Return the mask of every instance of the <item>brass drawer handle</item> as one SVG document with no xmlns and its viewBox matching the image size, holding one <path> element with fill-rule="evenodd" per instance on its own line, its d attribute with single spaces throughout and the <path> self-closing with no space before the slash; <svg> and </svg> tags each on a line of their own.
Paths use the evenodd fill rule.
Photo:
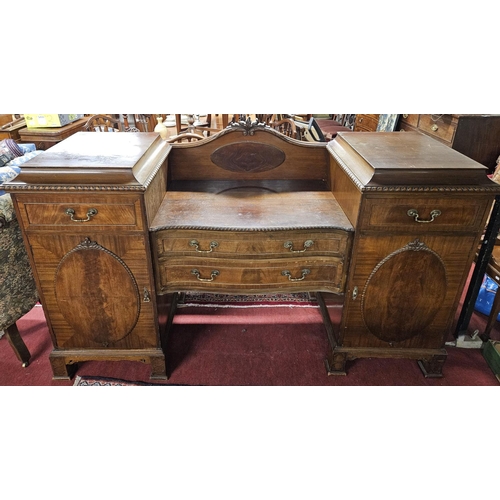
<svg viewBox="0 0 500 500">
<path fill-rule="evenodd" d="M 411 217 L 414 217 L 414 220 L 419 223 L 429 223 L 434 221 L 437 216 L 441 215 L 441 211 L 436 209 L 431 211 L 430 213 L 431 219 L 429 220 L 423 220 L 419 219 L 419 215 L 417 210 L 415 209 L 412 209 L 408 210 L 407 215 Z"/>
<path fill-rule="evenodd" d="M 200 278 L 200 274 L 199 270 L 195 269 L 193 269 L 192 271 L 191 269 L 191 274 L 195 275 L 197 279 L 198 280 L 202 282 L 210 282 L 214 281 L 215 277 L 216 277 L 221 273 L 217 270 L 213 270 L 211 273 L 211 277 L 210 279 L 206 278 Z"/>
<path fill-rule="evenodd" d="M 434 124 L 431 126 L 431 130 L 433 131 L 437 131 L 439 129 L 438 125 Z"/>
<path fill-rule="evenodd" d="M 76 219 L 74 218 L 75 212 L 75 210 L 71 208 L 67 208 L 65 211 L 65 214 L 70 216 L 72 222 L 85 222 L 90 221 L 92 217 L 94 217 L 98 213 L 97 209 L 93 208 L 89 209 L 87 212 L 87 218 L 85 219 Z"/>
<path fill-rule="evenodd" d="M 404 119 L 408 118 L 408 116 L 410 115 L 406 114 L 401 115 L 404 117 L 402 118 L 406 118 Z"/>
<path fill-rule="evenodd" d="M 303 277 L 299 278 L 292 278 L 291 276 L 291 272 L 287 270 L 283 270 L 281 274 L 288 277 L 289 281 L 295 282 L 304 280 L 306 275 L 310 274 L 311 271 L 308 269 L 303 269 L 301 273 Z"/>
<path fill-rule="evenodd" d="M 304 248 L 301 250 L 293 250 L 293 243 L 292 241 L 288 241 L 284 243 L 284 247 L 289 249 L 291 253 L 302 253 L 304 252 L 314 244 L 313 240 L 306 240 L 304 243 Z"/>
<path fill-rule="evenodd" d="M 199 242 L 196 240 L 191 240 L 189 243 L 189 245 L 195 247 L 195 251 L 201 253 L 210 253 L 212 252 L 214 248 L 218 247 L 218 242 L 214 241 L 210 242 L 210 249 L 208 250 L 199 250 Z"/>
</svg>

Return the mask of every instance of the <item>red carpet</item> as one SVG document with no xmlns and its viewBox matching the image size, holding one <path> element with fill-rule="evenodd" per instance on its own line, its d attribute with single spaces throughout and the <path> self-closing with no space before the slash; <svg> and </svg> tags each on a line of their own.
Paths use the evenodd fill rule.
<svg viewBox="0 0 500 500">
<path fill-rule="evenodd" d="M 348 376 L 327 376 L 324 366 L 324 359 L 328 349 L 328 342 L 318 309 L 313 307 L 285 307 L 258 308 L 185 307 L 178 309 L 170 339 L 170 348 L 167 354 L 168 368 L 171 374 L 167 384 L 207 386 L 408 386 L 495 386 L 499 383 L 478 349 L 447 348 L 448 356 L 441 379 L 425 379 L 415 360 L 397 359 L 358 359 L 347 364 Z M 23 370 L 5 338 L 0 339 L 0 386 L 44 386 L 73 385 L 74 381 L 53 381 L 48 356 L 52 347 L 42 308 L 36 307 L 17 323 L 32 356 L 31 364 Z M 129 381 L 149 382 L 150 366 L 136 362 L 114 362 L 91 361 L 80 363 L 76 376 L 106 377 Z M 470 331 L 484 323 L 483 315 L 473 314 Z M 498 339 L 498 328 L 492 333 Z"/>
</svg>

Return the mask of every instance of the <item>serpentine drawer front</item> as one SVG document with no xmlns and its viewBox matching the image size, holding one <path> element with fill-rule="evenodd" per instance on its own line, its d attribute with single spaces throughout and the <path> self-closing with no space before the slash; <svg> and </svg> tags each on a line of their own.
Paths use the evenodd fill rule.
<svg viewBox="0 0 500 500">
<path fill-rule="evenodd" d="M 212 231 L 206 232 L 195 230 L 165 230 L 158 232 L 156 236 L 157 240 L 158 254 L 160 258 L 174 255 L 199 256 L 242 258 L 249 257 L 254 258 L 275 256 L 282 257 L 287 257 L 300 255 L 309 256 L 313 255 L 344 256 L 347 250 L 348 234 L 344 231 L 293 231 L 293 235 L 290 231 L 246 232 Z"/>
<path fill-rule="evenodd" d="M 343 259 L 323 257 L 287 259 L 251 260 L 239 260 L 204 258 L 177 257 L 165 259 L 160 262 L 160 280 L 158 293 L 188 290 L 196 291 L 233 293 L 242 292 L 253 293 L 305 291 L 321 291 L 337 293 L 341 293 L 345 279 Z"/>
</svg>

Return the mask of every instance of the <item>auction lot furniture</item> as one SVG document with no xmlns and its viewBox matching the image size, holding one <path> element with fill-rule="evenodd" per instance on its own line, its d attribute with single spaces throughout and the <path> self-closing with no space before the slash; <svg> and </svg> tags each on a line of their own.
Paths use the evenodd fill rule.
<svg viewBox="0 0 500 500">
<path fill-rule="evenodd" d="M 54 345 L 51 360 L 55 377 L 69 377 L 68 366 L 87 359 L 133 359 L 152 363 L 153 377 L 166 377 L 163 351 L 169 348 L 167 334 L 175 311 L 176 295 L 185 290 L 236 294 L 311 291 L 317 293 L 331 347 L 325 355 L 328 374 L 345 374 L 347 360 L 375 356 L 417 359 L 425 376 L 441 376 L 446 354 L 444 345 L 492 203 L 500 187 L 486 177 L 486 168 L 433 139 L 419 133 L 341 132 L 331 143 L 309 143 L 286 137 L 264 124 L 241 121 L 204 140 L 169 145 L 154 133 L 101 134 L 78 133 L 25 164 L 20 175 L 8 184 L 24 233 Z M 345 297 L 341 324 L 331 323 L 328 306 L 331 297 Z"/>
</svg>

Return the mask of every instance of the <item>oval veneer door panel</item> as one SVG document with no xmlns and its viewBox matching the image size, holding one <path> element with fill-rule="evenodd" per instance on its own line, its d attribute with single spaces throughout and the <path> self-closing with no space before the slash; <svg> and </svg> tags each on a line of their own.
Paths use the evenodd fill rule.
<svg viewBox="0 0 500 500">
<path fill-rule="evenodd" d="M 280 149 L 274 146 L 267 144 L 255 142 L 248 142 L 244 143 L 238 143 L 226 145 L 219 148 L 213 152 L 210 158 L 212 162 L 221 168 L 234 172 L 249 172 L 256 173 L 263 172 L 274 169 L 283 163 L 286 157 L 285 153 Z"/>
<path fill-rule="evenodd" d="M 364 322 L 367 327 L 375 336 L 384 341 L 391 342 L 400 342 L 411 338 L 420 333 L 430 325 L 442 305 L 447 289 L 447 283 L 445 267 L 440 257 L 418 240 L 391 254 L 378 264 L 370 276 L 363 291 L 361 308 Z"/>
<path fill-rule="evenodd" d="M 138 320 L 140 309 L 140 297 L 137 285 L 133 276 L 128 268 L 120 258 L 95 242 L 87 239 L 63 257 L 58 267 L 55 278 L 56 298 L 62 314 L 81 340 L 83 336 L 91 342 L 107 348 L 110 344 L 126 337 L 134 328 Z"/>
</svg>

